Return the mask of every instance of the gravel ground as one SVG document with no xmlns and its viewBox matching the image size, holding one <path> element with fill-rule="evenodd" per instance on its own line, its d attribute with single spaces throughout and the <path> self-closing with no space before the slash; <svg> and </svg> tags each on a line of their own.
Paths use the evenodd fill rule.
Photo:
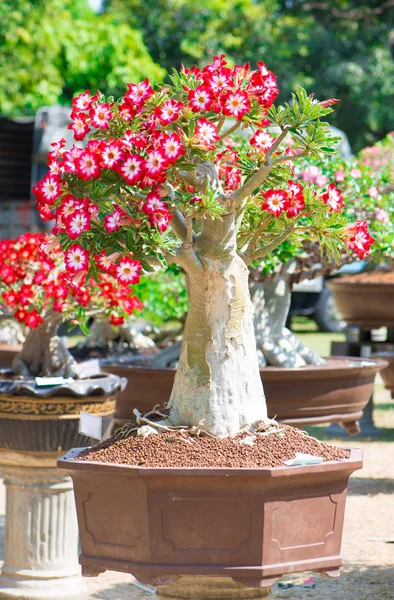
<svg viewBox="0 0 394 600">
<path fill-rule="evenodd" d="M 394 462 L 393 457 L 394 435 L 394 405 L 386 391 L 378 389 L 375 398 L 381 408 L 375 412 L 375 424 L 385 429 L 392 442 L 384 442 L 378 439 L 367 441 L 357 439 L 335 440 L 335 444 L 346 447 L 353 446 L 364 448 L 364 468 L 351 476 L 346 512 L 342 552 L 344 559 L 344 565 L 340 579 L 329 579 L 312 575 L 307 573 L 285 578 L 279 583 L 274 585 L 271 597 L 275 599 L 285 598 L 303 600 L 312 598 L 316 600 L 394 600 Z M 107 572 L 96 578 L 87 579 L 90 600 L 154 600 L 157 596 L 150 591 L 138 589 L 129 575 Z M 4 518 L 4 486 L 0 487 L 0 533 L 3 528 Z M 304 587 L 305 581 L 316 587 Z M 285 584 L 293 587 L 284 588 Z"/>
</svg>

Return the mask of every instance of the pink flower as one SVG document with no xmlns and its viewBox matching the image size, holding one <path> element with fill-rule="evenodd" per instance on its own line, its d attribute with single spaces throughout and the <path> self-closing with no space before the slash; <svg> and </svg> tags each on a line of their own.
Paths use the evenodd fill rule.
<svg viewBox="0 0 394 600">
<path fill-rule="evenodd" d="M 89 115 L 90 115 L 91 123 L 94 127 L 105 130 L 110 126 L 108 122 L 112 119 L 113 115 L 111 111 L 111 106 L 107 103 L 98 103 L 95 107 L 91 109 Z"/>
<path fill-rule="evenodd" d="M 76 273 L 87 270 L 88 266 L 89 253 L 85 250 L 78 244 L 73 244 L 65 254 L 65 263 L 67 270 Z"/>
<path fill-rule="evenodd" d="M 243 91 L 239 90 L 235 92 L 229 92 L 224 96 L 223 103 L 223 108 L 222 113 L 228 116 L 231 116 L 240 121 L 246 113 L 250 110 L 250 102 L 247 93 Z"/>
<path fill-rule="evenodd" d="M 97 96 L 90 96 L 90 90 L 86 90 L 86 92 L 80 94 L 76 97 L 72 99 L 72 107 L 75 112 L 81 111 L 85 111 L 89 110 L 92 106 L 93 102 L 97 99 Z"/>
<path fill-rule="evenodd" d="M 387 224 L 390 222 L 390 217 L 387 211 L 381 208 L 380 208 L 376 211 L 375 216 L 375 217 L 377 220 Z"/>
<path fill-rule="evenodd" d="M 144 174 L 144 159 L 140 155 L 136 154 L 127 154 L 124 163 L 118 167 L 118 171 L 120 174 L 126 181 L 129 185 L 133 185 L 140 181 Z"/>
<path fill-rule="evenodd" d="M 90 217 L 89 213 L 86 211 L 77 211 L 66 220 L 66 229 L 69 236 L 73 240 L 77 238 L 81 233 L 90 229 L 91 228 Z"/>
<path fill-rule="evenodd" d="M 327 183 L 328 179 L 328 177 L 322 174 L 320 175 L 318 175 L 315 179 L 315 184 L 319 186 L 323 186 Z"/>
<path fill-rule="evenodd" d="M 177 161 L 185 152 L 184 148 L 178 135 L 174 133 L 164 136 L 161 144 L 162 150 L 167 161 L 172 164 Z"/>
<path fill-rule="evenodd" d="M 162 210 L 149 215 L 149 221 L 152 226 L 156 226 L 160 232 L 164 232 L 168 228 L 169 222 L 173 217 L 168 211 Z"/>
<path fill-rule="evenodd" d="M 140 278 L 140 273 L 142 269 L 141 263 L 137 260 L 131 259 L 127 257 L 122 257 L 119 262 L 115 267 L 113 272 L 119 283 L 126 284 L 135 284 L 139 282 Z"/>
<path fill-rule="evenodd" d="M 124 211 L 123 211 L 118 207 L 116 207 L 112 214 L 104 216 L 104 226 L 107 232 L 111 233 L 117 230 L 121 225 L 125 225 L 131 223 L 132 219 L 126 215 Z"/>
<path fill-rule="evenodd" d="M 352 168 L 350 172 L 350 175 L 355 178 L 360 178 L 362 175 L 362 173 L 360 169 L 356 168 Z"/>
<path fill-rule="evenodd" d="M 158 211 L 161 211 L 165 209 L 165 203 L 162 202 L 160 196 L 155 192 L 150 192 L 146 198 L 146 203 L 142 206 L 142 211 L 147 214 L 152 214 Z"/>
<path fill-rule="evenodd" d="M 335 184 L 329 184 L 327 193 L 323 194 L 321 197 L 324 203 L 330 207 L 330 212 L 332 211 L 336 212 L 340 212 L 344 205 L 342 195 L 340 190 L 335 187 Z"/>
<path fill-rule="evenodd" d="M 216 125 L 212 123 L 206 119 L 199 119 L 196 125 L 194 138 L 198 141 L 202 143 L 207 149 L 215 149 L 215 144 L 219 139 Z"/>
<path fill-rule="evenodd" d="M 305 201 L 303 193 L 303 188 L 298 182 L 288 181 L 288 187 L 289 207 L 287 211 L 287 217 L 290 218 L 297 216 L 305 207 Z"/>
<path fill-rule="evenodd" d="M 42 203 L 50 206 L 54 204 L 55 200 L 61 195 L 61 191 L 60 184 L 61 180 L 58 176 L 48 173 L 37 185 L 35 189 L 38 200 Z"/>
<path fill-rule="evenodd" d="M 138 107 L 138 108 L 142 107 L 145 102 L 152 96 L 154 95 L 154 91 L 150 84 L 149 79 L 145 79 L 145 80 L 137 84 L 127 84 L 128 90 L 124 97 L 127 103 L 131 105 L 132 108 Z"/>
<path fill-rule="evenodd" d="M 178 119 L 181 111 L 185 106 L 180 102 L 176 102 L 171 99 L 165 102 L 155 109 L 154 113 L 157 117 L 161 125 L 167 125 L 172 122 Z"/>
<path fill-rule="evenodd" d="M 368 230 L 368 225 L 366 221 L 357 221 L 346 226 L 344 232 L 344 238 L 346 245 L 362 259 L 368 254 L 371 246 L 374 241 Z"/>
<path fill-rule="evenodd" d="M 88 180 L 94 178 L 98 178 L 101 171 L 98 162 L 98 157 L 90 152 L 88 151 L 84 151 L 77 160 L 77 172 L 79 177 L 84 180 Z"/>
<path fill-rule="evenodd" d="M 280 215 L 283 211 L 289 209 L 290 203 L 287 192 L 284 190 L 272 190 L 272 189 L 265 192 L 264 197 L 265 199 L 262 205 L 262 209 L 267 211 L 276 216 L 276 217 Z"/>
<path fill-rule="evenodd" d="M 108 257 L 105 251 L 104 251 L 94 257 L 99 269 L 107 273 L 111 273 L 114 267 L 114 263 L 109 256 Z"/>
<path fill-rule="evenodd" d="M 168 162 L 163 151 L 159 149 L 149 152 L 145 164 L 145 169 L 148 176 L 155 179 L 155 176 L 160 175 L 168 166 Z"/>
<path fill-rule="evenodd" d="M 309 165 L 301 174 L 301 178 L 305 181 L 314 182 L 317 176 L 321 175 L 321 171 L 317 166 L 313 165 Z"/>
<path fill-rule="evenodd" d="M 345 180 L 346 176 L 345 171 L 341 168 L 339 171 L 335 172 L 335 178 L 337 182 L 341 182 Z"/>
<path fill-rule="evenodd" d="M 378 189 L 375 186 L 371 186 L 367 191 L 367 192 L 371 198 L 377 198 L 379 195 Z"/>
<path fill-rule="evenodd" d="M 208 88 L 200 84 L 195 90 L 190 90 L 188 96 L 193 112 L 199 112 L 209 110 L 211 104 L 213 100 L 213 96 Z"/>
<path fill-rule="evenodd" d="M 74 132 L 74 140 L 82 140 L 90 130 L 88 123 L 88 118 L 86 114 L 82 112 L 76 113 L 71 113 L 71 118 L 73 122 L 68 125 L 68 129 L 72 129 Z"/>
<path fill-rule="evenodd" d="M 272 136 L 268 132 L 261 130 L 257 130 L 254 134 L 250 140 L 250 144 L 256 147 L 266 153 L 272 145 L 274 140 Z"/>
<path fill-rule="evenodd" d="M 101 145 L 101 160 L 100 165 L 104 168 L 113 168 L 119 165 L 124 158 L 126 154 L 121 150 L 119 142 L 107 142 L 109 143 L 103 142 Z"/>
</svg>

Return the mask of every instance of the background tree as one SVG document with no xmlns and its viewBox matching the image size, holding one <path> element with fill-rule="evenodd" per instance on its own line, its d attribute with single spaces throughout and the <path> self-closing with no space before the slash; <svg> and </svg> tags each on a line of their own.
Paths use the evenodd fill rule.
<svg viewBox="0 0 394 600">
<path fill-rule="evenodd" d="M 154 81 L 161 80 L 165 73 L 151 58 L 143 42 L 141 33 L 132 28 L 127 22 L 121 22 L 113 15 L 94 13 L 85 0 L 14 0 L 0 3 L 0 112 L 9 116 L 33 113 L 41 106 L 59 103 L 70 103 L 74 94 L 88 87 L 99 89 L 104 93 L 120 95 L 127 82 L 138 82 L 148 76 Z"/>
<path fill-rule="evenodd" d="M 226 53 L 231 62 L 255 61 L 257 56 L 269 57 L 269 66 L 280 78 L 280 101 L 287 101 L 297 82 L 320 97 L 335 97 L 341 99 L 341 103 L 330 122 L 346 132 L 355 151 L 382 137 L 394 127 L 394 115 L 391 108 L 394 91 L 394 66 L 393 55 L 394 3 L 389 0 L 332 0 L 328 2 L 307 2 L 303 0 L 265 0 L 259 3 L 252 0 L 204 0 L 194 3 L 184 0 L 106 0 L 106 10 L 112 15 L 123 15 L 124 19 L 140 29 L 152 57 L 169 71 L 181 62 L 188 66 L 195 63 L 204 64 L 210 56 Z"/>
</svg>

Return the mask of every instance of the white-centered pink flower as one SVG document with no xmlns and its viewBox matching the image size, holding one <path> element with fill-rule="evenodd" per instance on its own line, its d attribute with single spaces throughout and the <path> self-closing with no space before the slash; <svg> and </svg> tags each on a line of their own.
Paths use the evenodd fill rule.
<svg viewBox="0 0 394 600">
<path fill-rule="evenodd" d="M 163 151 L 159 149 L 147 153 L 149 154 L 145 162 L 145 168 L 147 173 L 149 177 L 153 178 L 157 175 L 161 174 L 168 166 L 168 162 L 165 156 Z"/>
<path fill-rule="evenodd" d="M 219 136 L 216 125 L 212 123 L 206 119 L 199 119 L 197 122 L 194 136 L 197 141 L 202 143 L 207 149 L 215 149 L 215 143 L 219 140 Z"/>
<path fill-rule="evenodd" d="M 379 195 L 378 188 L 377 190 L 376 186 L 371 186 L 367 191 L 367 192 L 371 198 L 377 198 Z"/>
<path fill-rule="evenodd" d="M 341 212 L 344 205 L 341 190 L 335 187 L 335 184 L 330 184 L 326 193 L 324 193 L 321 197 L 324 203 L 330 207 L 330 212 L 332 211 L 337 212 Z"/>
<path fill-rule="evenodd" d="M 144 174 L 144 160 L 141 156 L 137 154 L 127 155 L 125 161 L 118 167 L 118 171 L 128 184 L 133 185 L 140 181 Z"/>
<path fill-rule="evenodd" d="M 88 151 L 84 151 L 77 160 L 77 171 L 80 178 L 86 180 L 99 177 L 101 171 L 98 162 L 98 157 L 94 154 Z"/>
<path fill-rule="evenodd" d="M 89 253 L 85 250 L 78 244 L 76 244 L 71 246 L 69 250 L 65 252 L 65 263 L 67 270 L 76 273 L 87 270 L 88 266 Z"/>
<path fill-rule="evenodd" d="M 203 86 L 199 86 L 194 90 L 190 90 L 188 96 L 193 112 L 197 112 L 209 110 L 210 106 L 213 101 L 213 97 L 210 91 L 207 87 Z"/>
<path fill-rule="evenodd" d="M 272 136 L 268 132 L 261 130 L 257 130 L 254 134 L 250 140 L 250 144 L 256 147 L 266 153 L 271 147 L 274 141 Z"/>
<path fill-rule="evenodd" d="M 250 102 L 248 96 L 244 91 L 239 90 L 235 92 L 229 92 L 225 95 L 223 103 L 223 114 L 228 116 L 232 116 L 238 120 L 242 119 L 245 114 L 250 110 Z"/>
<path fill-rule="evenodd" d="M 265 192 L 264 197 L 264 201 L 262 205 L 262 209 L 267 211 L 275 216 L 279 216 L 283 211 L 288 209 L 290 204 L 289 198 L 287 192 L 284 190 L 272 190 L 272 189 Z"/>
<path fill-rule="evenodd" d="M 161 147 L 166 158 L 169 163 L 173 163 L 177 161 L 185 152 L 184 148 L 181 142 L 180 137 L 175 133 L 164 137 Z"/>
<path fill-rule="evenodd" d="M 122 257 L 119 262 L 115 267 L 113 272 L 115 276 L 120 283 L 127 284 L 135 284 L 139 282 L 140 278 L 140 273 L 142 268 L 141 263 L 137 260 L 131 259 L 126 257 Z"/>
<path fill-rule="evenodd" d="M 71 239 L 75 239 L 83 232 L 89 230 L 91 226 L 90 217 L 89 213 L 86 211 L 77 211 L 66 220 L 66 228 L 68 234 Z"/>
</svg>

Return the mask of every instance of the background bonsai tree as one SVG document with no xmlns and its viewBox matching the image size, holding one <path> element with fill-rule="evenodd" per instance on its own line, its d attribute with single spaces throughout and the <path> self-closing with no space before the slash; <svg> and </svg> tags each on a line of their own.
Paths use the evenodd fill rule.
<svg viewBox="0 0 394 600">
<path fill-rule="evenodd" d="M 304 186 L 291 180 L 291 162 L 310 154 L 332 152 L 333 141 L 322 119 L 331 109 L 299 88 L 290 105 L 272 107 L 278 92 L 275 76 L 261 62 L 254 71 L 247 64 L 230 69 L 222 56 L 202 69 L 194 68 L 172 73 L 171 84 L 154 91 L 147 80 L 138 85 L 130 84 L 124 96 L 118 101 L 87 93 L 74 100 L 73 129 L 81 139 L 93 129 L 85 149 L 65 150 L 63 141 L 56 146 L 50 172 L 36 188 L 39 210 L 44 218 L 56 220 L 55 232 L 65 252 L 65 264 L 74 286 L 83 285 L 86 279 L 99 278 L 101 273 L 110 273 L 122 284 L 136 284 L 142 270 L 151 270 L 155 264 L 177 263 L 186 272 L 189 304 L 179 364 L 169 404 L 171 423 L 197 427 L 203 421 L 205 430 L 217 436 L 234 435 L 242 428 L 268 418 L 258 364 L 249 287 L 249 265 L 267 258 L 286 239 L 299 245 L 304 240 L 317 241 L 330 258 L 334 258 L 339 247 L 353 248 L 360 224 L 350 226 L 337 211 L 338 197 L 307 182 Z M 237 142 L 232 136 L 241 127 L 248 127 L 252 134 L 247 140 Z M 264 129 L 272 122 L 279 126 L 280 133 L 275 139 Z M 295 149 L 279 149 L 286 137 L 295 141 Z"/>
<path fill-rule="evenodd" d="M 64 256 L 58 243 L 41 234 L 31 234 L 27 233 L 16 239 L 0 241 L 0 292 L 1 302 L 0 309 L 3 314 L 14 317 L 17 321 L 30 329 L 19 355 L 14 359 L 13 368 L 15 374 L 25 377 L 46 376 L 56 375 L 66 377 L 78 377 L 77 365 L 57 332 L 61 323 L 66 320 L 79 325 L 86 330 L 86 320 L 91 314 L 108 316 L 113 324 L 122 323 L 125 317 L 140 307 L 140 303 L 128 286 L 119 286 L 116 280 L 108 274 L 101 274 L 96 281 L 86 280 L 85 285 L 74 285 L 64 267 Z"/>
</svg>

